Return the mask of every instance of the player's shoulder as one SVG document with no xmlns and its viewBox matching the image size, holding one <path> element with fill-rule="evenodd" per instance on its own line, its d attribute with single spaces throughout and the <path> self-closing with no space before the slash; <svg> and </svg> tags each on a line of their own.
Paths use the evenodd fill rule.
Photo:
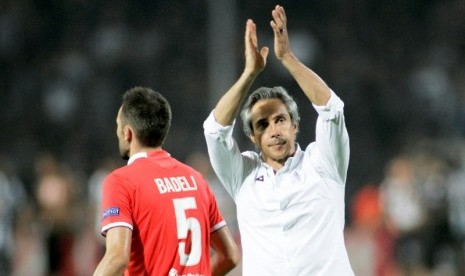
<svg viewBox="0 0 465 276">
<path fill-rule="evenodd" d="M 134 170 L 136 166 L 133 166 L 132 164 L 130 165 L 126 165 L 115 169 L 108 175 L 121 176 L 125 175 Z"/>
<path fill-rule="evenodd" d="M 178 164 L 179 168 L 182 170 L 183 170 L 191 175 L 198 177 L 202 177 L 203 179 L 203 175 L 193 167 L 187 164 L 175 159 Z"/>
<path fill-rule="evenodd" d="M 139 175 L 144 174 L 144 171 L 148 171 L 144 168 L 143 162 L 137 162 L 140 160 L 135 160 L 137 161 L 127 165 L 125 165 L 115 169 L 108 174 L 106 178 L 106 181 L 128 181 L 129 179 L 133 179 Z"/>
<path fill-rule="evenodd" d="M 105 178 L 105 182 L 116 182 L 121 180 L 122 179 L 127 178 L 128 174 L 129 176 L 130 174 L 128 171 L 128 170 L 127 166 L 123 166 L 115 169 L 107 174 Z"/>
<path fill-rule="evenodd" d="M 203 175 L 193 167 L 176 159 L 176 158 L 171 157 L 162 161 L 164 162 L 154 162 L 148 159 L 137 160 L 130 164 L 116 169 L 111 172 L 107 177 L 118 178 L 133 178 L 137 176 L 141 177 L 145 175 L 164 175 L 168 176 L 174 174 L 190 175 L 196 178 L 203 178 Z M 147 174 L 150 170 L 151 173 Z"/>
</svg>

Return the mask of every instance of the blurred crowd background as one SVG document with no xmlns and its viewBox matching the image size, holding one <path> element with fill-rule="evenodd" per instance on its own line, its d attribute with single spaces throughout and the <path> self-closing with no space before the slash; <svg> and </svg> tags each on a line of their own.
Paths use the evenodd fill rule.
<svg viewBox="0 0 465 276">
<path fill-rule="evenodd" d="M 357 275 L 465 275 L 465 6 L 463 0 L 398 0 L 388 1 L 310 0 L 276 1 L 216 0 L 169 1 L 139 0 L 130 1 L 50 0 L 0 0 L 0 275 L 90 275 L 104 252 L 104 241 L 99 232 L 100 183 L 109 171 L 125 163 L 118 156 L 115 119 L 122 92 L 134 86 L 149 86 L 165 95 L 173 107 L 173 125 L 164 147 L 175 157 L 194 166 L 209 179 L 225 216 L 236 238 L 240 242 L 233 203 L 217 181 L 207 158 L 202 126 L 214 103 L 239 75 L 243 67 L 243 35 L 247 17 L 257 22 L 259 44 L 272 47 L 271 10 L 278 3 L 286 8 L 291 47 L 304 63 L 314 69 L 345 102 L 346 121 L 351 141 L 351 158 L 347 183 L 346 206 L 346 240 L 351 262 Z M 267 67 L 253 87 L 282 85 L 298 100 L 302 119 L 299 143 L 306 144 L 314 140 L 315 112 L 291 77 L 270 53 Z M 238 127 L 236 136 L 242 149 L 253 149 Z M 239 266 L 231 275 L 241 275 Z"/>
</svg>

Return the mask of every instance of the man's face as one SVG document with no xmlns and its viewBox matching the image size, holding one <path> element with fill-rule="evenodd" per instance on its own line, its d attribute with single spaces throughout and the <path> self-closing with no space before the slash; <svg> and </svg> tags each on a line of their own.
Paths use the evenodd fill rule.
<svg viewBox="0 0 465 276">
<path fill-rule="evenodd" d="M 116 133 L 118 140 L 120 155 L 124 160 L 128 160 L 129 158 L 129 144 L 127 140 L 126 141 L 125 129 L 122 124 L 122 108 L 120 108 L 116 119 L 117 126 Z"/>
<path fill-rule="evenodd" d="M 253 132 L 250 137 L 252 141 L 262 152 L 262 157 L 267 164 L 278 163 L 283 165 L 287 158 L 293 155 L 295 151 L 295 143 L 296 135 L 298 131 L 297 126 L 293 124 L 289 113 L 286 107 L 282 101 L 278 99 L 272 99 L 270 100 L 259 100 L 253 107 L 251 111 L 251 119 Z"/>
</svg>

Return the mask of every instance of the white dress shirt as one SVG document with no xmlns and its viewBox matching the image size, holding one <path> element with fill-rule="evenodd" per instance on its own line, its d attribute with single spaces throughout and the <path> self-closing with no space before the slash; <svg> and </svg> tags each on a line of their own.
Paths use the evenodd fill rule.
<svg viewBox="0 0 465 276">
<path fill-rule="evenodd" d="M 243 276 L 254 275 L 300 275 L 305 276 L 314 275 L 335 276 L 354 275 L 350 265 L 345 246 L 343 233 L 344 225 L 344 204 L 345 184 L 349 159 L 349 140 L 344 120 L 343 110 L 344 104 L 333 91 L 326 106 L 313 106 L 319 114 L 316 125 L 316 140 L 308 145 L 304 152 L 297 143 L 295 155 L 286 161 L 283 168 L 274 173 L 273 168 L 262 161 L 258 153 L 251 151 L 241 153 L 233 136 L 233 125 L 224 127 L 217 123 L 212 112 L 204 123 L 204 130 L 210 158 L 213 167 L 223 185 L 235 201 L 241 238 L 243 269 Z"/>
</svg>

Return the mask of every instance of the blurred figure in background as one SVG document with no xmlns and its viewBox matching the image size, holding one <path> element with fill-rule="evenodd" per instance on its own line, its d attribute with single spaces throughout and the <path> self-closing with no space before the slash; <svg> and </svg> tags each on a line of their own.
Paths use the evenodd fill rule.
<svg viewBox="0 0 465 276">
<path fill-rule="evenodd" d="M 49 257 L 47 253 L 47 245 L 44 234 L 44 231 L 37 217 L 37 206 L 31 202 L 19 210 L 20 214 L 16 223 L 16 228 L 14 242 L 14 253 L 12 263 L 12 276 L 33 276 L 56 275 L 51 273 L 48 269 Z"/>
<path fill-rule="evenodd" d="M 417 273 L 424 273 L 425 269 L 423 261 L 424 257 L 425 247 L 424 241 L 422 235 L 426 215 L 422 203 L 420 194 L 415 182 L 414 167 L 411 160 L 405 156 L 397 156 L 387 165 L 384 179 L 381 185 L 382 201 L 386 216 L 386 223 L 395 238 L 395 260 L 403 274 L 401 275 L 414 275 Z"/>
<path fill-rule="evenodd" d="M 75 254 L 78 238 L 85 225 L 84 220 L 86 214 L 83 211 L 83 207 L 80 203 L 81 198 L 78 196 L 76 179 L 73 174 L 64 164 L 60 164 L 53 155 L 42 155 L 36 163 L 36 182 L 35 193 L 38 209 L 38 218 L 42 236 L 45 242 L 47 264 L 46 262 L 47 275 L 78 275 L 81 268 L 76 260 L 79 257 L 84 257 Z"/>
<path fill-rule="evenodd" d="M 455 254 L 455 261 L 457 265 L 457 275 L 465 275 L 465 146 L 460 143 L 460 147 L 456 148 L 455 152 L 456 160 L 454 168 L 450 174 L 448 180 L 447 190 L 448 212 L 448 221 L 450 226 L 451 236 L 454 241 L 453 246 Z"/>
<path fill-rule="evenodd" d="M 16 173 L 13 165 L 7 157 L 2 155 L 0 158 L 0 275 L 7 275 L 11 273 L 12 265 L 11 266 L 15 249 L 14 239 L 15 225 L 20 216 L 19 209 L 24 208 L 28 200 L 24 184 Z"/>
<path fill-rule="evenodd" d="M 395 256 L 401 275 L 463 275 L 463 249 L 461 224 L 465 219 L 465 209 L 462 203 L 464 197 L 462 159 L 457 153 L 463 152 L 463 145 L 457 147 L 450 141 L 445 142 L 425 139 L 417 141 L 403 153 L 393 158 L 390 163 L 386 166 L 385 177 L 381 185 L 382 202 L 386 215 L 386 222 L 388 227 L 395 239 Z"/>
<path fill-rule="evenodd" d="M 396 274 L 396 264 L 394 258 L 394 239 L 391 232 L 387 229 L 384 217 L 384 211 L 378 186 L 373 184 L 366 184 L 361 190 L 356 193 L 351 202 L 350 206 L 352 218 L 351 223 L 345 232 L 346 244 L 349 256 L 355 275 L 360 276 L 390 276 Z"/>
<path fill-rule="evenodd" d="M 119 162 L 109 157 L 103 159 L 91 174 L 88 180 L 88 192 L 87 197 L 89 212 L 89 230 L 92 230 L 93 239 L 96 244 L 96 252 L 99 256 L 95 263 L 94 268 L 103 255 L 105 250 L 105 240 L 100 233 L 101 229 L 101 216 L 102 212 L 101 208 L 102 198 L 102 187 L 104 180 L 108 175 L 113 170 L 120 166 Z"/>
<path fill-rule="evenodd" d="M 413 153 L 413 159 L 415 163 L 415 183 L 418 188 L 417 190 L 421 198 L 425 218 L 423 230 L 424 257 L 423 261 L 425 266 L 430 273 L 441 275 L 455 275 L 456 271 L 452 245 L 453 241 L 448 218 L 448 207 L 447 198 L 448 174 L 452 171 L 448 162 L 447 151 L 439 146 L 427 146 L 426 148 L 420 147 L 418 152 Z"/>
</svg>

